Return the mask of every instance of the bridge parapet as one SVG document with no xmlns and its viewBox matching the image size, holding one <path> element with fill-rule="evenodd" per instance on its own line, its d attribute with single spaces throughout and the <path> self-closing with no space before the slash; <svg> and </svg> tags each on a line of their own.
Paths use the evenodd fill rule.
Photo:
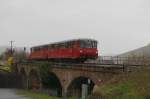
<svg viewBox="0 0 150 99">
<path fill-rule="evenodd" d="M 94 64 L 69 64 L 71 65 L 67 64 L 69 65 L 61 64 L 63 65 L 59 64 L 55 64 L 51 67 L 54 68 L 68 69 L 77 70 L 85 71 L 98 72 L 106 72 L 115 73 L 119 73 L 124 71 L 124 66 L 122 65 L 108 65 Z"/>
</svg>

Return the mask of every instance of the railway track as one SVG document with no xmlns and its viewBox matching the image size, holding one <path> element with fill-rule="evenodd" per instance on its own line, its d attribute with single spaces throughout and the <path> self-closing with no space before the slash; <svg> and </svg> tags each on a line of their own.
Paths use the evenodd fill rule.
<svg viewBox="0 0 150 99">
<path fill-rule="evenodd" d="M 85 71 L 89 71 L 104 72 L 114 72 L 112 73 L 116 72 L 120 72 L 125 71 L 125 65 L 119 64 L 106 64 L 90 63 L 60 63 L 56 62 L 58 63 L 54 62 L 24 62 L 19 64 L 20 65 L 35 66 L 37 66 L 41 64 L 43 65 L 43 63 L 47 63 L 45 64 L 48 65 L 52 66 L 52 68 L 65 69 L 80 70 Z"/>
<path fill-rule="evenodd" d="M 19 64 L 28 64 L 28 65 L 32 64 L 30 65 L 35 64 L 42 64 L 46 63 L 47 64 L 48 63 L 52 65 L 59 65 L 63 67 L 64 66 L 68 66 L 73 67 L 71 66 L 84 67 L 82 66 L 86 67 L 90 67 L 88 68 L 93 67 L 97 67 L 102 68 L 100 67 L 107 68 L 121 68 L 127 66 L 134 67 L 138 67 L 142 65 L 140 64 L 114 64 L 100 63 L 75 63 L 61 62 L 57 62 L 43 61 L 28 61 L 24 62 L 17 63 Z"/>
<path fill-rule="evenodd" d="M 141 65 L 137 64 L 110 64 L 94 63 L 72 63 L 58 62 L 42 61 L 28 61 L 19 63 L 21 65 L 34 66 L 38 66 L 42 64 L 42 65 L 44 64 L 49 65 L 53 68 L 68 69 L 80 70 L 89 71 L 105 72 L 112 72 L 116 71 L 114 72 L 118 71 L 120 72 L 131 71 L 131 69 L 136 68 L 141 68 Z"/>
</svg>

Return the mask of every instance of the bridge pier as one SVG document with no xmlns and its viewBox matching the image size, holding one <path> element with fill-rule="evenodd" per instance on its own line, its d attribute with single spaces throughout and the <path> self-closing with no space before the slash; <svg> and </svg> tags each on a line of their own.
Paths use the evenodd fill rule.
<svg viewBox="0 0 150 99">
<path fill-rule="evenodd" d="M 40 88 L 38 89 L 42 90 L 43 86 L 42 85 L 42 80 L 40 78 Z"/>
<path fill-rule="evenodd" d="M 63 88 L 62 91 L 62 95 L 63 99 L 67 99 L 67 88 Z"/>
<path fill-rule="evenodd" d="M 26 89 L 29 89 L 29 77 L 27 77 L 26 85 Z"/>
</svg>

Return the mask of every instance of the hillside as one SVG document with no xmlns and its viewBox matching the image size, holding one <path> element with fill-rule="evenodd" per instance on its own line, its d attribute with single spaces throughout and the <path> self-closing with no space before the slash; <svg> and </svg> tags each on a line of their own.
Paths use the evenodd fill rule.
<svg viewBox="0 0 150 99">
<path fill-rule="evenodd" d="M 98 88 L 97 89 L 98 94 L 104 97 L 107 97 L 109 99 L 150 99 L 150 92 L 149 94 L 150 90 L 150 68 L 143 68 L 141 69 L 131 73 L 124 74 L 118 75 L 119 76 L 113 78 L 111 81 L 106 84 L 103 85 Z"/>
<path fill-rule="evenodd" d="M 134 56 L 132 55 L 136 56 L 140 56 L 144 57 L 142 56 L 146 57 L 150 57 L 150 44 L 147 45 L 142 47 L 129 51 L 122 54 L 116 56 L 123 57 L 125 57 Z"/>
</svg>

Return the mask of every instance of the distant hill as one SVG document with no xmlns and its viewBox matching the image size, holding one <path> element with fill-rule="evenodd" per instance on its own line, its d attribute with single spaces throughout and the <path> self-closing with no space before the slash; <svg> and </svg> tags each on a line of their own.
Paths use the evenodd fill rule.
<svg viewBox="0 0 150 99">
<path fill-rule="evenodd" d="M 138 48 L 134 50 L 132 50 L 128 52 L 123 53 L 123 54 L 118 55 L 116 56 L 123 57 L 136 56 L 140 56 L 144 57 L 142 56 L 146 57 L 150 57 L 150 44 L 147 45 L 140 48 Z"/>
</svg>

